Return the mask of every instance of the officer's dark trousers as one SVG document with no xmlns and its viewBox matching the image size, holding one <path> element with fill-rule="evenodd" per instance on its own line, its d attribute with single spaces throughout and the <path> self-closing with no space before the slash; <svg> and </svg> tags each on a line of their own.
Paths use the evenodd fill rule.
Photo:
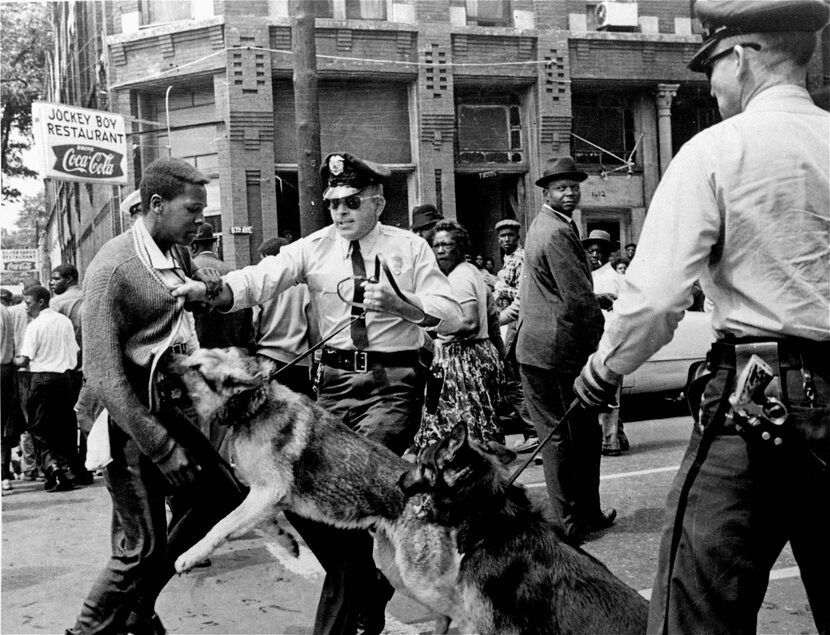
<svg viewBox="0 0 830 635">
<path fill-rule="evenodd" d="M 112 531 L 112 555 L 84 602 L 73 633 L 124 633 L 127 620 L 131 622 L 130 631 L 139 635 L 153 632 L 151 622 L 156 598 L 174 573 L 173 565 L 177 557 L 205 535 L 209 529 L 242 501 L 245 493 L 230 471 L 195 425 L 179 415 L 174 421 L 170 415 L 158 417 L 167 424 L 171 433 L 201 466 L 196 482 L 187 488 L 173 489 L 153 462 L 141 453 L 135 441 L 110 422 L 111 462 L 105 470 L 105 480 L 113 502 Z M 167 528 L 165 497 L 172 494 L 177 516 Z"/>
<path fill-rule="evenodd" d="M 734 369 L 720 367 L 706 386 L 701 405 L 701 425 L 716 426 L 705 433 L 695 424 L 691 440 L 668 497 L 666 525 L 661 543 L 657 574 L 650 603 L 648 633 L 755 633 L 757 614 L 767 590 L 769 572 L 786 543 L 790 541 L 819 633 L 827 633 L 830 628 L 830 536 L 827 520 L 830 503 L 830 473 L 823 471 L 795 436 L 777 448 L 763 441 L 747 442 L 728 421 L 719 425 L 714 413 L 723 394 L 732 394 Z M 804 435 L 815 437 L 812 449 L 824 454 L 824 461 L 830 460 L 830 371 L 830 358 L 825 347 L 804 356 L 814 378 L 818 400 L 816 407 L 810 408 L 802 387 L 802 375 L 798 369 L 782 370 L 793 424 L 797 423 Z"/>
<path fill-rule="evenodd" d="M 363 633 L 380 633 L 384 609 L 394 590 L 388 582 L 376 569 L 372 555 L 373 541 L 368 532 L 361 530 L 344 530 L 286 513 L 288 519 L 300 534 L 327 572 L 318 606 L 314 630 L 315 635 L 351 635 L 357 631 L 359 622 Z M 424 391 L 425 371 L 421 368 L 375 366 L 364 374 L 322 366 L 320 373 L 318 403 L 352 428 L 381 443 L 400 455 L 409 447 L 419 426 Z"/>
<path fill-rule="evenodd" d="M 548 494 L 551 505 L 552 520 L 559 525 L 568 539 L 577 542 L 601 516 L 599 486 L 602 434 L 595 414 L 577 407 L 563 425 L 558 425 L 574 398 L 573 383 L 576 375 L 522 364 L 521 371 L 525 398 L 540 441 L 556 428 L 551 438 L 541 451 Z"/>
</svg>

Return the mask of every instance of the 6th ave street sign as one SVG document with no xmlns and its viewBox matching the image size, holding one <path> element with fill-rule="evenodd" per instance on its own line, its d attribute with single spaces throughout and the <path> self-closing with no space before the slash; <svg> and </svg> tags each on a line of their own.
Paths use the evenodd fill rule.
<svg viewBox="0 0 830 635">
<path fill-rule="evenodd" d="M 66 180 L 96 183 L 127 184 L 127 141 L 124 119 L 119 114 L 45 102 L 34 102 L 32 106 L 33 128 L 36 143 L 42 158 L 42 172 L 45 177 Z"/>
</svg>

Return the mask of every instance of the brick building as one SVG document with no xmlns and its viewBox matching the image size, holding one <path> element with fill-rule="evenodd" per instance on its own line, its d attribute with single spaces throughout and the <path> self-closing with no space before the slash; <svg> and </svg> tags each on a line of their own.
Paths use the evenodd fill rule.
<svg viewBox="0 0 830 635">
<path fill-rule="evenodd" d="M 418 203 L 431 202 L 469 227 L 476 250 L 493 257 L 499 252 L 492 226 L 500 218 L 517 218 L 526 229 L 541 206 L 540 190 L 533 185 L 547 158 L 570 153 L 588 173 L 578 218 L 584 233 L 602 227 L 623 243 L 637 240 L 649 201 L 663 171 L 680 144 L 718 118 L 704 78 L 685 69 L 701 39 L 687 0 L 594 1 L 576 0 L 314 0 L 323 153 L 343 149 L 389 165 L 393 172 L 383 221 L 408 227 L 410 209 Z M 258 243 L 285 229 L 299 229 L 290 0 L 106 0 L 100 18 L 110 109 L 128 116 L 132 131 L 131 173 L 137 185 L 142 166 L 167 153 L 187 158 L 211 177 L 207 215 L 221 237 L 225 259 L 239 267 L 253 261 Z M 83 267 L 103 240 L 121 229 L 118 221 L 103 223 L 112 205 L 77 214 L 78 262 Z M 827 83 L 818 58 L 811 79 L 815 88 Z"/>
</svg>

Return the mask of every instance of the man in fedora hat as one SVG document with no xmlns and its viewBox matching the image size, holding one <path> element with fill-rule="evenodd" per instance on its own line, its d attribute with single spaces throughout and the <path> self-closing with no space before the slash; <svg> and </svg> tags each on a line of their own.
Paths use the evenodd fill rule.
<svg viewBox="0 0 830 635">
<path fill-rule="evenodd" d="M 806 89 L 807 68 L 816 44 L 816 32 L 827 25 L 830 7 L 821 0 L 698 0 L 694 9 L 709 34 L 689 67 L 707 75 L 723 121 L 697 134 L 675 155 L 650 204 L 633 263 L 628 269 L 598 349 L 583 369 L 574 388 L 585 405 L 602 407 L 612 402 L 621 376 L 632 372 L 669 340 L 690 301 L 696 279 L 713 304 L 712 325 L 718 338 L 707 357 L 706 371 L 686 392 L 700 401 L 691 407 L 698 421 L 668 499 L 668 510 L 650 606 L 648 632 L 753 632 L 768 583 L 768 573 L 787 540 L 792 546 L 819 633 L 830 632 L 830 550 L 826 518 L 830 477 L 830 274 L 827 264 L 830 221 L 830 115 L 813 104 Z M 748 378 L 764 379 L 761 385 L 745 384 Z"/>
<path fill-rule="evenodd" d="M 411 231 L 423 238 L 431 245 L 435 234 L 435 227 L 439 221 L 445 218 L 432 203 L 415 206 L 412 211 L 412 220 Z"/>
<path fill-rule="evenodd" d="M 582 543 L 590 532 L 610 526 L 616 515 L 614 509 L 605 514 L 600 507 L 599 486 L 601 434 L 595 413 L 577 409 L 566 426 L 558 425 L 574 398 L 573 382 L 585 361 L 595 349 L 603 329 L 603 318 L 594 293 L 587 259 L 571 216 L 580 199 L 580 185 L 588 175 L 577 168 L 572 158 L 564 157 L 549 161 L 536 184 L 543 189 L 544 205 L 532 224 L 527 236 L 520 294 L 521 303 L 516 352 L 520 367 L 525 399 L 539 438 L 544 439 L 553 429 L 553 435 L 542 451 L 546 483 L 554 520 L 560 525 L 567 540 L 574 544 Z"/>
<path fill-rule="evenodd" d="M 463 315 L 428 243 L 411 232 L 378 222 L 385 205 L 384 184 L 391 174 L 387 167 L 347 153 L 336 152 L 324 157 L 321 172 L 325 185 L 323 200 L 330 212 L 333 224 L 281 248 L 278 254 L 225 276 L 224 283 L 211 302 L 220 308 L 234 310 L 259 304 L 298 284 L 307 283 L 322 337 L 335 333 L 322 352 L 321 370 L 318 376 L 318 403 L 351 427 L 402 455 L 411 444 L 420 423 L 427 369 L 419 353 L 426 327 L 449 333 L 457 331 Z M 394 590 L 373 565 L 371 536 L 365 531 L 339 529 L 294 515 L 286 514 L 327 571 L 316 616 L 314 633 L 380 633 L 384 623 L 384 609 Z M 206 300 L 206 283 L 193 281 L 175 292 L 193 300 Z M 376 255 L 387 263 L 403 296 L 397 295 L 382 272 L 380 280 L 374 278 Z"/>
</svg>

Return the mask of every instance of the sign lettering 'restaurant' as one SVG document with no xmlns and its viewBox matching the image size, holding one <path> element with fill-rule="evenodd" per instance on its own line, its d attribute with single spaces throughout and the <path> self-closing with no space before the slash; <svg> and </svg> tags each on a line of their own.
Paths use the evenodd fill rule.
<svg viewBox="0 0 830 635">
<path fill-rule="evenodd" d="M 37 145 L 43 158 L 43 176 L 59 179 L 98 183 L 127 184 L 126 164 L 127 142 L 124 119 L 121 115 L 59 104 L 43 102 L 34 102 L 32 107 L 33 125 Z"/>
</svg>

